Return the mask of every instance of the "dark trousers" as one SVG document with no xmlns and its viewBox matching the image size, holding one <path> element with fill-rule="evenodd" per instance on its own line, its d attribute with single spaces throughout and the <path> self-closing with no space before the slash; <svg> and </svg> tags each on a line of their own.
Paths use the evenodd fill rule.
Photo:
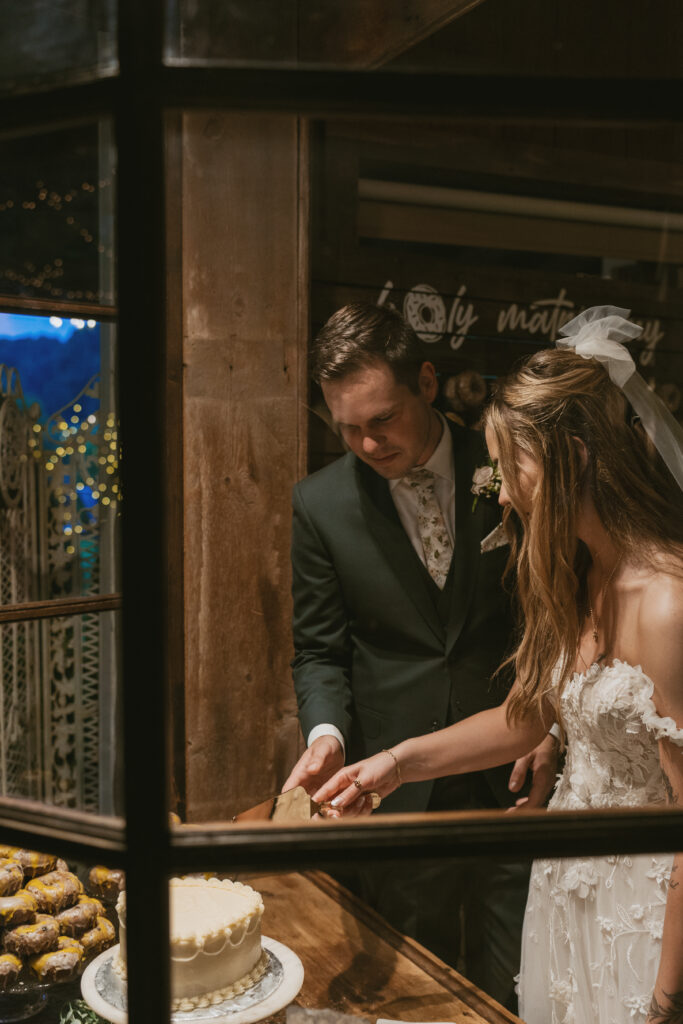
<svg viewBox="0 0 683 1024">
<path fill-rule="evenodd" d="M 513 1012 L 518 1008 L 513 981 L 519 970 L 522 922 L 527 898 L 530 864 L 481 859 L 409 860 L 402 862 L 361 865 L 333 872 L 336 877 L 398 930 L 415 939 Z M 437 781 L 429 810 L 480 809 L 488 803 L 475 782 L 462 778 Z"/>
</svg>

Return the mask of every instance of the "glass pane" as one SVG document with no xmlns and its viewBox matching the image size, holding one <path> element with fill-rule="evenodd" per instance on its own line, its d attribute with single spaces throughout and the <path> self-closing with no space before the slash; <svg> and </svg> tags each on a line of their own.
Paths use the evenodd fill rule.
<svg viewBox="0 0 683 1024">
<path fill-rule="evenodd" d="M 3 699 L 0 711 L 0 795 L 98 814 L 108 815 L 121 813 L 120 786 L 118 679 L 119 649 L 119 613 L 94 614 L 3 624 L 0 628 L 0 659 Z"/>
<path fill-rule="evenodd" d="M 61 0 L 51 3 L 40 0 L 25 0 L 21 8 L 21 17 L 7 0 L 2 5 L 3 34 L 0 38 L 0 91 L 8 93 L 27 91 L 53 85 L 114 75 L 118 67 L 116 45 L 116 3 L 112 0 L 96 0 L 86 3 L 81 0 Z"/>
<path fill-rule="evenodd" d="M 273 1014 L 290 1005 L 287 1016 L 299 1024 L 330 1024 L 336 1011 L 365 1019 L 410 1020 L 415 1017 L 463 1022 L 473 1019 L 494 1024 L 524 1020 L 551 1021 L 553 1007 L 590 1006 L 590 1021 L 616 1020 L 622 1006 L 648 1007 L 662 950 L 662 926 L 674 855 L 618 855 L 579 857 L 503 864 L 489 857 L 400 862 L 387 859 L 382 865 L 363 862 L 326 872 L 204 873 L 169 880 L 171 985 L 175 1013 L 187 1013 L 208 1003 L 216 1015 L 249 1008 Z M 105 986 L 110 971 L 101 963 L 98 985 L 88 985 L 87 1000 L 107 1020 L 112 1007 L 121 1008 L 126 996 L 125 975 L 115 958 L 115 978 Z M 128 964 L 132 935 L 128 927 L 128 894 L 119 904 L 121 948 L 112 952 Z M 358 889 L 380 888 L 390 918 L 370 908 Z M 144 940 L 164 944 L 166 938 L 150 922 Z M 232 939 L 221 944 L 217 936 L 229 929 Z M 424 939 L 433 935 L 435 950 Z M 411 925 L 400 927 L 412 913 Z M 607 975 L 610 984 L 597 983 Z"/>
<path fill-rule="evenodd" d="M 286 782 L 313 728 L 341 722 L 350 760 L 374 754 L 410 734 L 426 733 L 502 700 L 504 689 L 489 682 L 504 656 L 507 637 L 500 584 L 507 549 L 484 554 L 477 580 L 491 591 L 472 605 L 472 625 L 445 644 L 425 586 L 425 573 L 405 532 L 387 535 L 382 515 L 391 515 L 390 495 L 373 521 L 364 492 L 352 490 L 360 459 L 318 479 L 316 520 L 298 516 L 299 544 L 312 559 L 298 570 L 297 706 L 290 667 L 293 631 L 290 561 L 291 489 L 308 471 L 331 470 L 344 449 L 319 388 L 308 388 L 310 339 L 337 309 L 354 301 L 393 306 L 404 315 L 439 374 L 439 406 L 447 420 L 476 428 L 493 382 L 521 357 L 555 344 L 560 326 L 585 307 L 607 303 L 630 309 L 644 331 L 631 350 L 645 378 L 679 418 L 683 385 L 681 184 L 678 164 L 669 157 L 680 144 L 680 131 L 666 128 L 502 128 L 495 123 L 318 122 L 307 137 L 295 117 L 209 112 L 185 113 L 177 148 L 183 155 L 182 232 L 183 292 L 177 295 L 179 330 L 173 340 L 173 371 L 184 378 L 185 687 L 175 696 L 177 805 L 186 822 L 225 820 L 273 796 Z M 514 803 L 507 769 L 499 769 L 470 807 Z M 379 810 L 427 810 L 429 793 L 408 787 L 386 801 Z M 472 523 L 471 471 L 462 483 L 460 522 Z M 459 665 L 472 676 L 472 690 L 458 696 Z M 414 632 L 433 614 L 428 642 L 417 644 Z M 495 500 L 484 506 L 493 531 L 500 514 Z M 312 327 L 308 329 L 308 295 L 301 278 L 310 284 Z"/>
<path fill-rule="evenodd" d="M 614 24 L 619 12 L 613 5 L 569 6 L 560 16 L 542 0 L 449 0 L 415 0 L 398 6 L 390 0 L 176 0 L 168 0 L 169 24 L 165 59 L 171 63 L 395 70 L 507 75 L 565 75 L 570 77 L 681 76 L 680 53 L 683 19 L 679 6 L 672 0 L 657 7 L 657 17 L 619 19 L 619 44 L 607 49 L 596 41 L 614 37 Z M 624 51 L 629 50 L 628 70 L 624 71 Z"/>
<path fill-rule="evenodd" d="M 478 422 L 493 380 L 535 349 L 554 345 L 561 327 L 584 308 L 605 303 L 631 309 L 644 334 L 630 347 L 643 375 L 678 418 L 682 415 L 683 353 L 680 342 L 683 271 L 683 195 L 677 161 L 669 156 L 683 141 L 679 129 L 560 127 L 503 127 L 490 123 L 376 123 L 353 127 L 329 121 L 315 127 L 313 157 L 312 307 L 314 335 L 336 308 L 358 300 L 397 308 L 418 335 L 440 375 L 442 408 L 472 427 Z M 316 470 L 344 451 L 330 424 L 321 395 L 315 391 L 310 428 L 309 467 Z"/>
<path fill-rule="evenodd" d="M 0 473 L 0 603 L 5 604 L 110 593 L 119 590 L 120 481 L 118 424 L 115 391 L 115 329 L 111 324 L 83 319 L 0 313 L 0 443 L 4 453 Z"/>
<path fill-rule="evenodd" d="M 113 259 L 113 233 L 114 159 L 110 123 L 101 122 L 35 136 L 0 139 L 0 295 L 36 300 L 109 305 L 114 301 Z"/>
</svg>

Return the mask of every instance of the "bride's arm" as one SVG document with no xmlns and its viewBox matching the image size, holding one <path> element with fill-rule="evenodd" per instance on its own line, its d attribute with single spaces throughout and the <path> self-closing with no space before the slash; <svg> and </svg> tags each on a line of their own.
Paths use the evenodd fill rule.
<svg viewBox="0 0 683 1024">
<path fill-rule="evenodd" d="M 334 800 L 335 807 L 348 808 L 358 797 L 360 791 L 373 791 L 384 797 L 406 782 L 418 782 L 443 776 L 481 770 L 510 762 L 534 748 L 545 737 L 549 722 L 543 723 L 538 715 L 532 712 L 523 720 L 509 724 L 506 715 L 507 700 L 502 706 L 479 713 L 436 732 L 402 741 L 389 750 L 344 768 L 329 780 L 314 796 L 317 801 Z"/>
<path fill-rule="evenodd" d="M 665 778 L 669 804 L 683 810 L 683 585 L 674 579 L 646 604 L 649 604 L 641 616 L 640 627 L 642 666 L 655 685 L 653 699 L 659 716 L 673 720 L 676 726 L 668 725 L 668 733 L 659 740 L 660 761 Z M 674 858 L 667 896 L 660 963 L 646 1024 L 675 1024 L 683 1019 L 683 852 L 677 852 Z"/>
</svg>

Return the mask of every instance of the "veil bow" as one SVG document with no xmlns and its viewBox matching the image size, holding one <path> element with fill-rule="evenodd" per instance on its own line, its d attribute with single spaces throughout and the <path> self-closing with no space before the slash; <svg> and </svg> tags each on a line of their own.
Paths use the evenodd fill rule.
<svg viewBox="0 0 683 1024">
<path fill-rule="evenodd" d="M 623 392 L 641 421 L 645 430 L 680 487 L 683 491 L 683 429 L 656 394 L 648 386 L 636 369 L 634 361 L 622 342 L 640 337 L 643 329 L 629 320 L 630 310 L 606 305 L 588 308 L 563 326 L 559 331 L 564 337 L 557 340 L 557 348 L 572 348 L 585 359 L 594 358 L 605 365 L 610 378 Z"/>
</svg>

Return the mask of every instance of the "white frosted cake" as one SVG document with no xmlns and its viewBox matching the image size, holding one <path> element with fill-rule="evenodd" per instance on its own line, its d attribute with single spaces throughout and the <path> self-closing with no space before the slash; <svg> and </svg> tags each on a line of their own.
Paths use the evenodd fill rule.
<svg viewBox="0 0 683 1024">
<path fill-rule="evenodd" d="M 267 954 L 262 950 L 260 925 L 264 907 L 260 894 L 247 885 L 226 880 L 189 877 L 171 879 L 170 884 L 170 926 L 172 1010 L 187 1010 L 220 1002 L 234 997 L 255 984 L 263 974 L 267 965 Z M 121 893 L 117 907 L 120 925 L 120 958 L 115 968 L 125 977 L 126 938 L 126 918 L 125 893 Z"/>
</svg>

